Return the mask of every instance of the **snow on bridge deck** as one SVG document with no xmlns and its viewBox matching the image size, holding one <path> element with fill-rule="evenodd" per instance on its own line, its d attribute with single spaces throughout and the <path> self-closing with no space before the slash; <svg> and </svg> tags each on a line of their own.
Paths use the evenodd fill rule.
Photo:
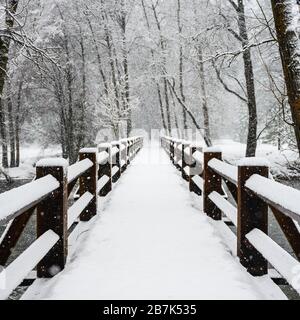
<svg viewBox="0 0 300 320">
<path fill-rule="evenodd" d="M 67 264 L 65 270 L 51 280 L 38 280 L 25 294 L 24 299 L 266 299 L 284 298 L 283 293 L 266 278 L 255 279 L 246 272 L 225 246 L 210 220 L 200 211 L 176 169 L 171 165 L 165 153 L 155 145 L 150 148 L 144 148 L 136 158 L 115 187 L 98 216 L 88 223 L 88 232 L 84 232 L 78 240 L 79 244 Z M 202 203 L 198 197 L 197 202 Z"/>
</svg>

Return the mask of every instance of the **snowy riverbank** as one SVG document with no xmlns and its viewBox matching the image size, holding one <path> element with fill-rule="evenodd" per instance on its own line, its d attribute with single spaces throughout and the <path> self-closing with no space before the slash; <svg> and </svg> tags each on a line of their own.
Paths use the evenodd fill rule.
<svg viewBox="0 0 300 320">
<path fill-rule="evenodd" d="M 256 156 L 265 158 L 269 161 L 271 169 L 272 174 L 277 178 L 286 179 L 295 179 L 300 178 L 300 163 L 298 153 L 294 151 L 290 150 L 286 148 L 281 151 L 277 150 L 277 147 L 269 144 L 259 143 L 257 149 Z M 222 149 L 223 154 L 223 158 L 230 163 L 235 165 L 237 161 L 241 158 L 245 156 L 246 145 L 229 139 L 222 139 L 214 141 L 214 145 Z M 298 159 L 298 167 L 296 164 Z"/>
</svg>

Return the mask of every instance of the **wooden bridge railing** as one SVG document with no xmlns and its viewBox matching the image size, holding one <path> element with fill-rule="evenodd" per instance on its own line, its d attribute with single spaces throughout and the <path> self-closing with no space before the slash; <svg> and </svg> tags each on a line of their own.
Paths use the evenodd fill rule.
<svg viewBox="0 0 300 320">
<path fill-rule="evenodd" d="M 68 252 L 68 236 L 74 231 L 79 221 L 88 221 L 98 213 L 98 196 L 106 196 L 112 189 L 112 184 L 118 181 L 122 174 L 143 145 L 143 137 L 134 137 L 99 145 L 98 148 L 85 148 L 80 150 L 78 162 L 70 166 L 65 159 L 44 159 L 39 161 L 36 166 L 36 179 L 32 182 L 4 193 L 0 194 L 0 225 L 8 224 L 5 231 L 0 240 L 0 265 L 4 266 L 7 262 L 23 231 L 32 214 L 36 211 L 37 239 L 0 273 L 0 280 L 5 282 L 4 289 L 0 287 L 0 299 L 6 299 L 15 288 L 20 285 L 29 273 L 37 266 L 37 278 L 51 278 L 64 268 Z M 79 199 L 69 207 L 72 190 L 79 183 Z"/>
<path fill-rule="evenodd" d="M 237 167 L 222 161 L 222 152 L 216 148 L 204 148 L 188 141 L 176 139 L 169 137 L 161 137 L 161 144 L 169 156 L 171 161 L 182 173 L 182 177 L 189 182 L 190 191 L 202 196 L 204 212 L 213 219 L 218 221 L 218 227 L 227 241 L 232 253 L 237 255 L 242 265 L 254 276 L 262 276 L 268 274 L 268 261 L 277 271 L 299 294 L 300 292 L 299 284 L 294 281 L 300 273 L 300 263 L 292 256 L 271 239 L 268 235 L 268 211 L 270 207 L 299 260 L 300 256 L 300 211 L 299 207 L 300 191 L 276 182 L 271 178 L 268 165 L 265 160 L 257 158 L 247 158 L 240 160 Z M 232 197 L 232 201 L 229 202 L 222 186 L 226 186 Z M 232 230 L 229 226 L 236 227 L 236 236 Z M 273 279 L 276 283 L 280 282 Z"/>
</svg>

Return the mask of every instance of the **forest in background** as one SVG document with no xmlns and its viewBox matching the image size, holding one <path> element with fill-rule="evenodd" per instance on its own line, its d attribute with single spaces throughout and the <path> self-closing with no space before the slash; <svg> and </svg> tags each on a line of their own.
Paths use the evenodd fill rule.
<svg viewBox="0 0 300 320">
<path fill-rule="evenodd" d="M 75 0 L 71 1 L 61 0 L 50 1 L 40 0 L 0 0 L 0 84 L 1 94 L 0 122 L 2 149 L 2 167 L 12 167 L 20 165 L 20 145 L 37 142 L 42 145 L 57 144 L 61 146 L 62 155 L 72 163 L 76 161 L 78 152 L 82 146 L 93 145 L 98 131 L 105 128 L 110 130 L 114 139 L 128 136 L 133 128 L 142 128 L 148 131 L 153 128 L 163 128 L 167 134 L 173 132 L 182 138 L 184 129 L 201 129 L 208 144 L 215 139 L 228 138 L 247 144 L 247 156 L 255 155 L 258 140 L 276 145 L 280 151 L 286 148 L 298 150 L 295 135 L 295 119 L 291 114 L 288 99 L 288 87 L 285 82 L 272 9 L 272 1 L 266 0 L 160 0 Z"/>
</svg>

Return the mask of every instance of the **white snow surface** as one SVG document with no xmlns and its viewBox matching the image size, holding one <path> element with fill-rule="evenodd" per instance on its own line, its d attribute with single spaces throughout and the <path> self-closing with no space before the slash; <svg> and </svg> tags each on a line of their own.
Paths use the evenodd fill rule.
<svg viewBox="0 0 300 320">
<path fill-rule="evenodd" d="M 98 149 L 94 147 L 89 147 L 91 148 L 84 148 L 80 149 L 80 153 L 97 153 L 98 151 Z"/>
<path fill-rule="evenodd" d="M 109 154 L 105 151 L 101 151 L 99 154 L 98 152 L 97 159 L 98 164 L 102 164 L 103 162 L 107 162 L 107 161 L 109 158 Z"/>
<path fill-rule="evenodd" d="M 4 274 L 0 274 L 5 280 L 5 287 L 2 289 L 0 286 L 0 300 L 7 299 L 10 294 L 25 278 L 35 267 L 41 260 L 49 251 L 59 239 L 59 236 L 51 230 L 49 230 L 41 236 L 32 244 L 19 256 L 6 268 L 2 271 Z"/>
<path fill-rule="evenodd" d="M 111 150 L 111 156 L 115 156 L 119 151 L 119 148 L 117 147 L 113 147 Z"/>
<path fill-rule="evenodd" d="M 221 195 L 217 192 L 213 191 L 209 196 L 210 200 L 214 202 L 217 207 L 231 220 L 236 227 L 237 225 L 237 208 L 235 207 Z"/>
<path fill-rule="evenodd" d="M 216 146 L 213 146 L 209 147 L 205 147 L 203 150 L 203 152 L 208 152 L 213 153 L 217 152 L 216 153 L 222 152 L 222 149 L 220 147 Z"/>
<path fill-rule="evenodd" d="M 266 159 L 261 157 L 246 157 L 237 161 L 237 165 L 240 166 L 263 166 L 268 167 L 270 166 L 270 162 Z"/>
<path fill-rule="evenodd" d="M 296 280 L 299 278 L 300 263 L 281 247 L 269 237 L 259 229 L 255 229 L 246 235 L 248 239 L 251 243 L 274 267 L 294 288 L 299 294 L 300 292 L 299 281 Z"/>
<path fill-rule="evenodd" d="M 208 162 L 209 167 L 213 169 L 218 173 L 222 175 L 222 176 L 230 179 L 236 183 L 238 179 L 238 168 L 232 165 L 225 163 L 225 162 L 215 158 Z"/>
<path fill-rule="evenodd" d="M 68 168 L 68 182 L 71 182 L 86 171 L 93 166 L 93 162 L 92 161 L 88 159 L 84 159 L 72 165 Z"/>
<path fill-rule="evenodd" d="M 61 167 L 66 168 L 70 165 L 69 164 L 68 160 L 61 158 L 46 158 L 39 160 L 36 164 L 37 167 Z"/>
<path fill-rule="evenodd" d="M 298 215 L 300 220 L 300 207 L 299 203 L 300 195 L 300 191 L 291 187 L 287 186 L 275 181 L 261 176 L 257 174 L 253 174 L 246 182 L 245 186 L 256 193 L 290 211 Z"/>
<path fill-rule="evenodd" d="M 11 168 L 5 169 L 6 173 L 10 175 L 13 179 L 32 179 L 35 175 L 36 170 L 35 167 L 36 162 L 40 159 L 45 158 L 53 157 L 57 157 L 61 156 L 61 148 L 58 146 L 49 146 L 46 148 L 39 146 L 35 144 L 25 144 L 21 146 L 21 160 L 20 167 L 15 168 Z M 0 179 L 4 179 L 3 175 L 0 175 Z M 0 153 L 1 155 L 1 150 Z"/>
<path fill-rule="evenodd" d="M 85 192 L 68 210 L 68 224 L 67 228 L 69 229 L 83 211 L 91 201 L 94 197 L 90 192 Z"/>
<path fill-rule="evenodd" d="M 193 153 L 193 157 L 198 163 L 202 164 L 204 162 L 203 153 L 199 151 L 195 151 L 197 152 Z"/>
<path fill-rule="evenodd" d="M 113 146 L 109 143 L 102 143 L 98 145 L 98 149 L 105 149 L 110 148 Z"/>
<path fill-rule="evenodd" d="M 59 183 L 52 175 L 48 175 L 32 182 L 10 190 L 1 194 L 0 195 L 0 209 L 1 207 L 0 216 L 0 223 L 9 219 L 13 218 L 15 213 L 50 193 L 59 187 Z"/>
<path fill-rule="evenodd" d="M 284 145 L 282 151 L 278 151 L 276 146 L 268 144 L 258 142 L 256 156 L 266 158 L 270 163 L 270 167 L 272 174 L 276 176 L 293 177 L 298 177 L 298 172 L 290 167 L 289 164 L 297 160 L 299 156 L 298 153 L 290 149 L 288 146 Z M 236 165 L 237 161 L 244 157 L 246 152 L 246 145 L 229 139 L 223 139 L 221 140 L 216 140 L 213 142 L 215 146 L 219 146 L 222 151 L 222 156 L 225 161 L 231 164 Z"/>
<path fill-rule="evenodd" d="M 50 280 L 38 282 L 28 290 L 23 299 L 265 299 L 272 298 L 258 287 L 259 280 L 249 275 L 236 259 L 231 255 L 219 236 L 211 220 L 202 213 L 193 203 L 193 198 L 177 170 L 168 161 L 167 156 L 157 145 L 150 148 L 144 148 L 132 162 L 106 201 L 105 209 L 94 218 L 91 229 L 80 237 L 77 249 L 63 272 Z M 150 156 L 160 152 L 163 160 L 160 164 L 149 161 Z M 201 203 L 201 199 L 197 198 L 197 203 Z"/>
</svg>

